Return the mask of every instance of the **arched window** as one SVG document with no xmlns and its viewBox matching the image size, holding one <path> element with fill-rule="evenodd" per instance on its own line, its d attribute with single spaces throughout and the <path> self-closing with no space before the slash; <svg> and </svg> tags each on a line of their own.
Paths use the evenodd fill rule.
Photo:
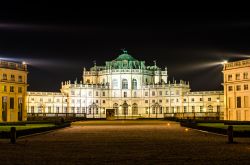
<svg viewBox="0 0 250 165">
<path fill-rule="evenodd" d="M 213 107 L 214 106 L 210 105 L 208 107 L 208 112 L 213 112 Z"/>
<path fill-rule="evenodd" d="M 137 81 L 138 80 L 134 79 L 132 81 L 132 89 L 137 89 Z"/>
<path fill-rule="evenodd" d="M 122 106 L 122 114 L 124 115 L 128 115 L 128 104 L 125 102 L 127 101 L 125 101 Z"/>
<path fill-rule="evenodd" d="M 122 82 L 122 89 L 128 89 L 128 83 L 127 79 L 123 79 Z"/>
<path fill-rule="evenodd" d="M 118 87 L 118 83 L 117 79 L 113 79 L 112 81 L 112 85 L 113 89 L 117 89 Z"/>
<path fill-rule="evenodd" d="M 135 102 L 132 106 L 132 115 L 138 115 L 138 106 Z"/>
<path fill-rule="evenodd" d="M 115 111 L 115 115 L 118 115 L 118 108 L 119 108 L 117 103 L 115 103 L 113 104 L 113 108 Z"/>
</svg>

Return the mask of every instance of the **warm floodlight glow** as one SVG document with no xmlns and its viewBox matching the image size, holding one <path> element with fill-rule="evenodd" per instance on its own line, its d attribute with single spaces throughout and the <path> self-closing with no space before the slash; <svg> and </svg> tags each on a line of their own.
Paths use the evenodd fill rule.
<svg viewBox="0 0 250 165">
<path fill-rule="evenodd" d="M 187 128 L 185 128 L 186 133 L 188 131 L 190 130 Z"/>
<path fill-rule="evenodd" d="M 21 63 L 24 65 L 26 65 L 26 62 L 24 61 Z"/>
<path fill-rule="evenodd" d="M 168 126 L 170 126 L 170 123 L 167 123 Z"/>
<path fill-rule="evenodd" d="M 217 103 L 218 102 L 221 100 L 217 99 Z"/>
<path fill-rule="evenodd" d="M 222 66 L 223 65 L 227 63 L 229 62 L 227 60 L 223 60 L 225 61 L 221 62 Z"/>
</svg>

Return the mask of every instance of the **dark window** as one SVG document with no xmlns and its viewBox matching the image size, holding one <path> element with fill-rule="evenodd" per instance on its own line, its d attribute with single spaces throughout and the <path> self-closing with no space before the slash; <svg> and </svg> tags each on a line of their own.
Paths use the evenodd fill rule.
<svg viewBox="0 0 250 165">
<path fill-rule="evenodd" d="M 241 97 L 237 97 L 237 108 L 241 108 Z"/>
<path fill-rule="evenodd" d="M 10 97 L 10 109 L 14 109 L 14 98 L 12 97 Z"/>
</svg>

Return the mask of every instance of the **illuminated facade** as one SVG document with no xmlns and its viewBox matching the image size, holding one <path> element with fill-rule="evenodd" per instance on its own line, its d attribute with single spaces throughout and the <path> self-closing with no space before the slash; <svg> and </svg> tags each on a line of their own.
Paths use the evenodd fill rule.
<svg viewBox="0 0 250 165">
<path fill-rule="evenodd" d="M 207 112 L 212 113 L 223 112 L 223 91 L 213 92 L 214 91 L 201 92 L 190 92 L 190 88 L 189 83 L 181 80 L 180 82 L 172 82 L 168 81 L 168 77 L 167 68 L 159 68 L 154 61 L 154 65 L 147 66 L 144 61 L 139 61 L 135 59 L 125 51 L 114 60 L 106 62 L 105 66 L 97 66 L 96 64 L 87 71 L 84 67 L 82 81 L 78 82 L 76 81 L 72 83 L 70 81 L 62 82 L 61 87 L 61 92 L 56 93 L 46 92 L 28 92 L 27 103 L 28 113 L 61 113 L 86 114 L 86 118 L 106 118 L 106 111 L 113 108 L 115 112 L 115 118 L 120 119 L 143 118 L 162 118 L 166 115 L 180 114 L 185 113 L 201 113 L 205 114 Z"/>
<path fill-rule="evenodd" d="M 27 117 L 26 111 L 25 98 L 28 84 L 27 83 L 27 65 L 18 63 L 0 60 L 0 74 L 1 78 L 0 85 L 1 85 L 0 96 L 1 101 L 0 102 L 0 122 L 8 122 L 25 121 Z"/>
<path fill-rule="evenodd" d="M 250 108 L 249 104 L 250 94 L 249 88 L 250 82 L 250 59 L 246 60 L 238 61 L 224 64 L 224 68 L 223 70 L 224 76 L 224 80 L 225 106 L 224 119 L 227 120 L 249 121 L 250 121 Z"/>
</svg>

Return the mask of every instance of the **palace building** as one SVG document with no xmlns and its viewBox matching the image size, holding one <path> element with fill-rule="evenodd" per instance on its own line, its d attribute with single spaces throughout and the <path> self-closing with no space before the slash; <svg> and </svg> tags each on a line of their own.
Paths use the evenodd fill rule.
<svg viewBox="0 0 250 165">
<path fill-rule="evenodd" d="M 224 70 L 223 68 L 224 77 L 224 90 L 225 102 L 224 119 L 227 120 L 249 121 L 250 121 L 250 107 L 249 102 L 250 96 L 250 92 L 249 88 L 250 84 L 250 59 L 247 60 L 243 60 L 234 62 L 231 62 L 224 64 Z"/>
<path fill-rule="evenodd" d="M 1 79 L 0 83 L 1 87 L 0 92 L 0 122 L 11 122 L 22 121 L 26 120 L 27 116 L 26 111 L 25 98 L 28 84 L 27 83 L 27 66 L 28 65 L 19 63 L 0 60 L 0 73 Z"/>
<path fill-rule="evenodd" d="M 62 82 L 60 92 L 35 92 L 31 91 L 27 93 L 26 101 L 28 114 L 40 116 L 49 115 L 64 115 L 85 116 L 88 118 L 106 118 L 108 114 L 112 114 L 114 119 L 158 118 L 168 117 L 212 117 L 223 118 L 223 110 L 224 112 L 223 102 L 224 98 L 223 91 L 208 91 L 190 92 L 190 86 L 188 82 L 182 80 L 178 82 L 175 81 L 171 82 L 168 79 L 167 67 L 163 68 L 158 67 L 154 61 L 154 65 L 146 65 L 145 61 L 140 61 L 134 58 L 125 51 L 112 61 L 108 61 L 102 66 L 95 65 L 88 70 L 84 67 L 82 80 L 73 82 L 69 81 Z"/>
</svg>

